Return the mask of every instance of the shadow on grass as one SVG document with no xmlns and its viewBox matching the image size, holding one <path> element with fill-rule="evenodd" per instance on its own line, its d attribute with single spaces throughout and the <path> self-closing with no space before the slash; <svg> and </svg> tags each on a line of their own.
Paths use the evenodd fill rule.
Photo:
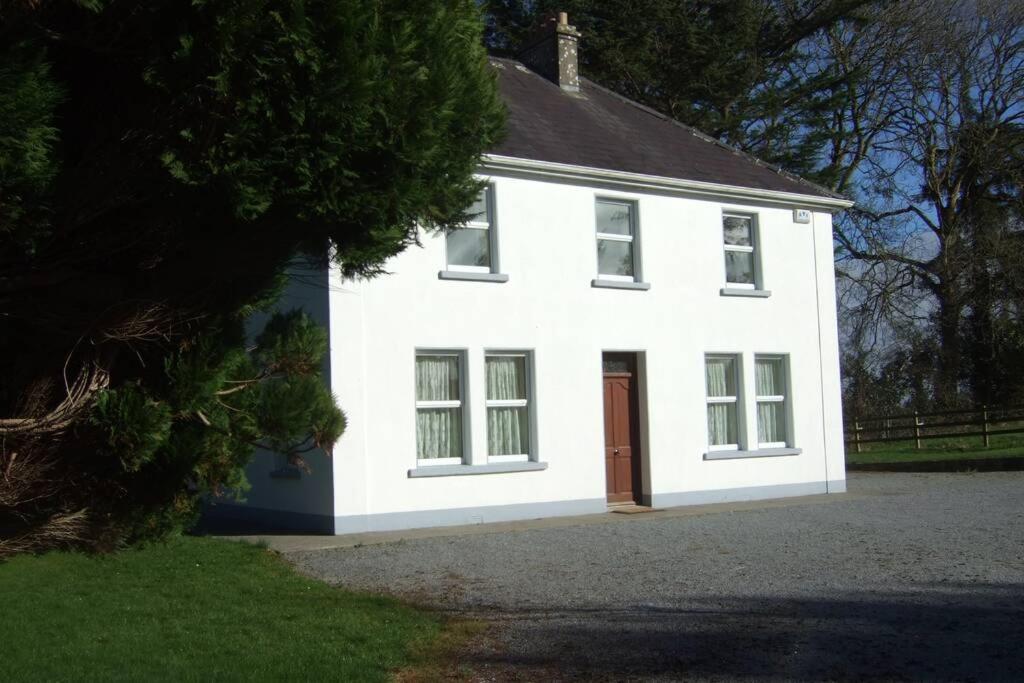
<svg viewBox="0 0 1024 683">
<path fill-rule="evenodd" d="M 511 631 L 512 652 L 471 652 L 465 664 L 526 680 L 537 672 L 556 679 L 667 679 L 696 678 L 816 680 L 854 679 L 919 680 L 1024 680 L 1024 585 L 954 585 L 922 586 L 919 592 L 839 595 L 831 598 L 753 599 L 730 598 L 687 601 L 686 607 L 639 606 L 627 609 L 527 610 L 503 614 Z"/>
</svg>

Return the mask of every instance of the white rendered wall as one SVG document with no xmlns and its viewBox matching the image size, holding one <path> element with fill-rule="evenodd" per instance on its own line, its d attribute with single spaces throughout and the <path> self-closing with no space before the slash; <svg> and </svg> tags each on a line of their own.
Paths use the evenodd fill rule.
<svg viewBox="0 0 1024 683">
<path fill-rule="evenodd" d="M 642 351 L 645 367 L 640 412 L 645 413 L 644 492 L 661 505 L 825 491 L 826 482 L 841 491 L 844 479 L 830 214 L 816 212 L 812 224 L 794 224 L 792 210 L 676 196 L 625 192 L 511 177 L 494 177 L 496 230 L 505 283 L 440 280 L 437 272 L 445 269 L 444 235 L 424 235 L 422 248 L 414 247 L 386 264 L 390 275 L 369 281 L 343 282 L 333 273 L 330 300 L 332 389 L 349 418 L 349 427 L 334 451 L 335 516 L 350 520 L 363 515 L 391 517 L 366 524 L 369 529 L 431 524 L 422 511 L 457 511 L 434 518 L 433 523 L 468 523 L 512 516 L 530 516 L 528 507 L 488 515 L 487 507 L 577 501 L 591 509 L 602 509 L 605 496 L 601 351 Z M 545 471 L 422 478 L 406 476 L 416 465 L 414 361 L 416 349 L 465 349 L 469 382 L 463 411 L 471 426 L 470 460 L 486 463 L 486 421 L 484 403 L 484 350 L 533 351 L 538 460 L 549 464 Z M 792 445 L 803 452 L 793 456 L 706 461 L 705 353 L 742 353 L 749 443 L 757 447 L 752 365 L 755 352 L 789 355 Z M 596 271 L 594 197 L 618 197 L 637 201 L 643 279 L 652 286 L 644 292 L 591 287 Z M 765 298 L 725 297 L 722 212 L 728 209 L 757 214 Z M 359 524 L 340 524 L 339 531 L 360 529 Z"/>
</svg>

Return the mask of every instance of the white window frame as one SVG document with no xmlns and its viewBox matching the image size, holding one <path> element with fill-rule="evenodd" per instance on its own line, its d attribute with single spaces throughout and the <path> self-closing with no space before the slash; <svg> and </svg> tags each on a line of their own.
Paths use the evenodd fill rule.
<svg viewBox="0 0 1024 683">
<path fill-rule="evenodd" d="M 495 192 L 493 183 L 488 183 L 483 191 L 485 199 L 485 221 L 473 220 L 466 222 L 459 230 L 487 230 L 489 266 L 475 266 L 461 265 L 448 263 L 448 248 L 447 243 L 448 235 L 445 236 L 445 270 L 453 272 L 480 273 L 498 273 L 497 244 L 495 226 L 494 196 Z"/>
<path fill-rule="evenodd" d="M 638 230 L 639 222 L 638 216 L 639 210 L 639 203 L 634 199 L 602 195 L 595 197 L 594 206 L 594 221 L 596 238 L 595 243 L 595 254 L 597 261 L 597 279 L 621 282 L 642 282 L 640 267 Z M 599 244 L 601 240 L 624 242 L 631 243 L 632 266 L 633 276 L 600 273 L 600 265 Z M 598 232 L 596 206 L 603 202 L 630 205 L 630 235 Z"/>
<path fill-rule="evenodd" d="M 789 362 L 787 354 L 757 353 L 754 358 L 755 385 L 754 389 L 755 399 L 755 409 L 763 402 L 782 403 L 785 434 L 785 440 L 780 442 L 760 442 L 760 431 L 757 435 L 758 448 L 787 448 L 792 441 L 790 413 L 788 401 L 790 392 L 789 367 Z M 762 396 L 757 394 L 756 379 L 757 363 L 761 360 L 781 361 L 782 371 L 783 395 Z"/>
<path fill-rule="evenodd" d="M 757 214 L 725 210 L 722 215 L 721 231 L 722 231 L 724 279 L 727 287 L 731 289 L 744 289 L 755 290 L 760 289 L 761 279 L 761 272 L 759 254 L 759 242 L 758 219 Z M 725 256 L 727 252 L 746 253 L 751 254 L 754 283 L 739 283 L 730 281 Z M 751 245 L 731 245 L 724 242 L 725 218 L 738 218 L 750 220 L 750 237 Z"/>
<path fill-rule="evenodd" d="M 741 450 L 742 434 L 744 422 L 743 415 L 743 405 L 742 358 L 740 353 L 709 353 L 704 355 L 704 363 L 702 376 L 704 380 L 706 401 L 704 420 L 707 425 L 707 406 L 714 404 L 727 404 L 731 403 L 735 405 L 735 415 L 736 423 L 734 427 L 737 443 L 712 445 L 710 441 L 711 433 L 707 434 L 708 451 L 736 451 Z M 714 397 L 708 395 L 707 382 L 707 371 L 706 367 L 709 360 L 721 360 L 730 358 L 733 362 L 734 385 L 736 390 L 736 395 L 732 396 Z"/>
<path fill-rule="evenodd" d="M 485 387 L 484 392 L 486 425 L 489 429 L 489 409 L 505 407 L 527 407 L 528 447 L 530 452 L 523 454 L 493 455 L 489 453 L 490 436 L 487 432 L 488 454 L 488 463 L 513 462 L 527 462 L 531 460 L 534 452 L 534 415 L 532 395 L 533 389 L 533 365 L 530 351 L 485 351 L 484 357 L 485 381 Z M 492 357 L 519 357 L 524 358 L 525 386 L 526 399 L 508 400 L 490 400 L 486 398 L 486 365 L 487 359 Z"/>
<path fill-rule="evenodd" d="M 457 359 L 459 375 L 459 400 L 439 401 L 415 401 L 415 416 L 422 409 L 447 409 L 456 408 L 460 409 L 462 456 L 455 458 L 416 458 L 417 467 L 426 467 L 438 465 L 458 465 L 466 463 L 469 459 L 470 436 L 468 416 L 466 409 L 466 391 L 468 384 L 466 373 L 466 355 L 465 351 L 449 350 L 417 349 L 414 358 L 414 398 L 419 390 L 415 385 L 416 377 L 415 360 L 422 356 L 441 357 L 453 357 Z M 418 441 L 415 449 L 418 456 Z"/>
</svg>

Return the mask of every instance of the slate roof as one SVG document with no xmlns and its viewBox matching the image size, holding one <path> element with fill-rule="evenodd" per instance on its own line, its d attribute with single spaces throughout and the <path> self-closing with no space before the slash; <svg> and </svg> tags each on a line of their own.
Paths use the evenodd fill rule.
<svg viewBox="0 0 1024 683">
<path fill-rule="evenodd" d="M 513 60 L 492 57 L 491 62 L 498 74 L 499 89 L 508 110 L 506 139 L 489 152 L 498 155 L 633 173 L 832 198 L 842 197 L 821 187 L 775 168 L 657 112 L 582 78 L 579 96 L 562 91 L 558 86 Z"/>
</svg>

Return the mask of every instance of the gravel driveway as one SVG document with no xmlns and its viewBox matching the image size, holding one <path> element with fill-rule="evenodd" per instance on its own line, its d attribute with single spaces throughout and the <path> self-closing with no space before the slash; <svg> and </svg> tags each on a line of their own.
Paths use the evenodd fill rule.
<svg viewBox="0 0 1024 683">
<path fill-rule="evenodd" d="M 391 544 L 289 554 L 289 558 L 306 572 L 354 588 L 389 592 L 490 621 L 494 627 L 464 653 L 463 664 L 476 680 L 785 680 L 799 679 L 1024 680 L 1024 472 L 971 474 L 861 474 L 850 477 L 851 497 L 841 501 L 661 519 L 655 513 L 617 523 L 407 541 Z"/>
</svg>

